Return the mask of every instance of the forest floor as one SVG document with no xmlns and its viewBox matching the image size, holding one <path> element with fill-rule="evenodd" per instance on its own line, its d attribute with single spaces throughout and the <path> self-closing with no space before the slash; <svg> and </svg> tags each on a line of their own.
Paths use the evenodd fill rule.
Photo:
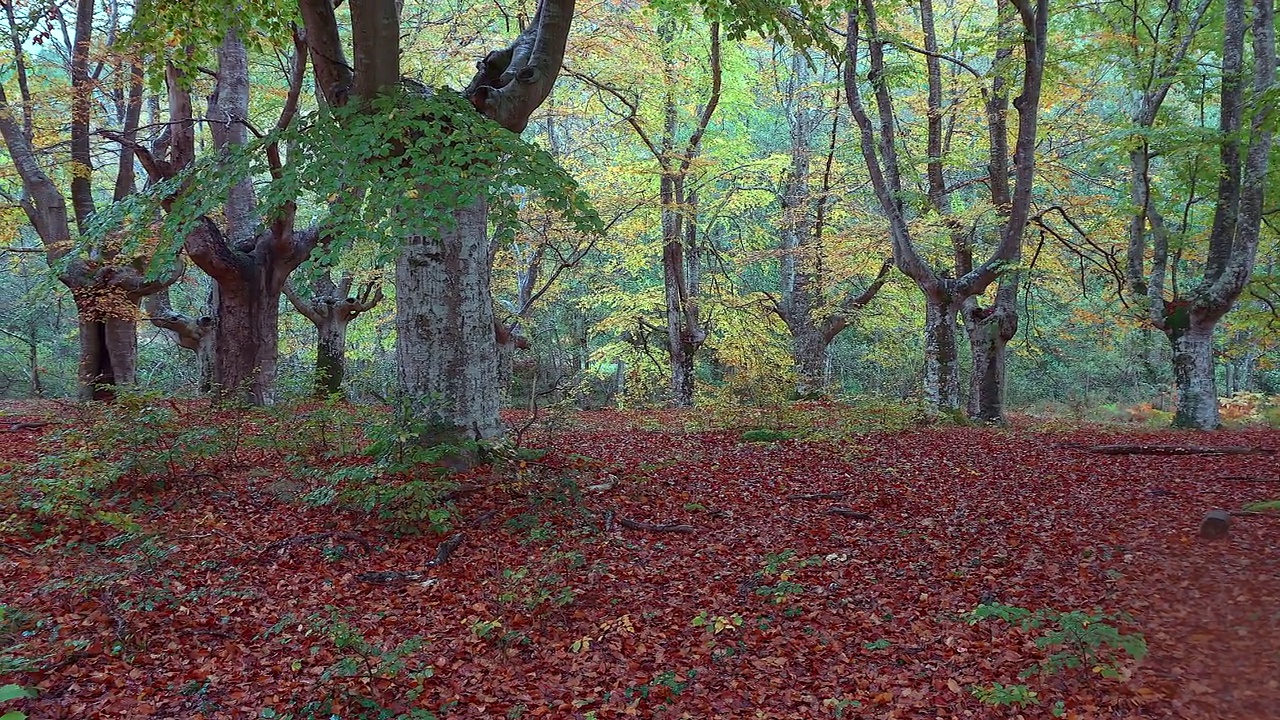
<svg viewBox="0 0 1280 720">
<path fill-rule="evenodd" d="M 834 405 L 722 414 L 605 411 L 551 416 L 533 425 L 515 416 L 523 444 L 550 452 L 507 451 L 499 463 L 457 476 L 444 506 L 435 482 L 395 475 L 403 493 L 379 497 L 383 515 L 353 506 L 377 493 L 349 494 L 374 460 L 352 454 L 369 448 L 385 462 L 400 450 L 367 410 L 321 406 L 267 414 L 216 412 L 198 403 L 155 400 L 105 414 L 57 404 L 0 405 L 0 522 L 0 681 L 34 688 L 36 698 L 0 704 L 38 718 L 824 718 L 1278 718 L 1280 708 L 1280 517 L 1265 513 L 1234 516 L 1227 537 L 1209 541 L 1198 534 L 1204 512 L 1280 497 L 1280 460 L 1273 454 L 1106 455 L 1087 448 L 1112 443 L 1280 450 L 1280 431 L 1250 430 L 1199 433 L 1017 423 L 1010 429 L 913 425 Z M 792 439 L 748 442 L 744 428 L 784 430 Z M 1016 622 L 971 615 L 982 604 Z M 1024 628 L 1014 607 L 1036 613 Z"/>
</svg>

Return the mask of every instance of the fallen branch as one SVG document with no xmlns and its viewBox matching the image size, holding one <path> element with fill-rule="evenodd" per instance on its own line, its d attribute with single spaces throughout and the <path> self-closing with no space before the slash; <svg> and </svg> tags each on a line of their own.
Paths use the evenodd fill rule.
<svg viewBox="0 0 1280 720">
<path fill-rule="evenodd" d="M 1261 483 L 1280 482 L 1280 476 L 1274 477 L 1242 476 L 1234 475 L 1232 476 L 1226 476 L 1222 478 L 1223 481 L 1234 482 L 1254 482 Z"/>
<path fill-rule="evenodd" d="M 829 508 L 826 512 L 828 514 L 860 520 L 873 520 L 872 516 L 867 513 L 853 510 L 846 508 L 840 508 Z"/>
<path fill-rule="evenodd" d="M 8 423 L 8 427 L 0 432 L 17 432 L 28 429 L 36 429 L 44 427 L 50 424 L 49 422 L 17 422 L 13 423 Z"/>
<path fill-rule="evenodd" d="M 0 542 L 0 547 L 3 547 L 29 557 L 34 557 L 34 553 L 25 549 L 6 542 Z"/>
<path fill-rule="evenodd" d="M 288 549 L 302 545 L 325 540 L 336 542 L 343 541 L 354 543 L 360 546 L 366 555 L 372 555 L 372 545 L 361 536 L 351 532 L 337 531 L 329 531 L 297 536 L 276 541 L 267 545 L 260 554 L 260 561 L 265 562 L 270 556 L 279 554 Z"/>
<path fill-rule="evenodd" d="M 1095 446 L 1084 448 L 1087 452 L 1098 454 L 1117 455 L 1232 455 L 1255 454 L 1274 454 L 1273 450 L 1262 448 L 1238 446 L 1207 447 L 1203 446 L 1126 445 L 1122 444 Z"/>
<path fill-rule="evenodd" d="M 658 524 L 642 522 L 620 517 L 617 520 L 618 524 L 628 529 L 652 532 L 694 533 L 697 530 L 693 526 L 681 524 Z"/>
<path fill-rule="evenodd" d="M 438 546 L 435 557 L 424 564 L 422 569 L 417 571 L 373 571 L 361 573 L 355 576 L 355 581 L 373 584 L 391 584 L 407 582 L 424 582 L 427 578 L 427 569 L 444 564 L 461 544 L 464 538 L 463 533 L 457 533 Z"/>
<path fill-rule="evenodd" d="M 833 500 L 840 500 L 847 496 L 848 493 L 842 492 L 827 492 L 823 493 L 801 494 L 788 495 L 787 499 L 793 501 Z"/>
</svg>

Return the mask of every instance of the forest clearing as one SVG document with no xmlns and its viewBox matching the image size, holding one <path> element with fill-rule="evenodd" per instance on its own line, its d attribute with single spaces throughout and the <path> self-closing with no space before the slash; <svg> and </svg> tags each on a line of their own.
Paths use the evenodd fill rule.
<svg viewBox="0 0 1280 720">
<path fill-rule="evenodd" d="M 1280 518 L 1262 502 L 1276 498 L 1279 432 L 1259 428 L 1210 433 L 1018 422 L 1013 429 L 918 424 L 902 409 L 804 404 L 764 410 L 614 411 L 504 416 L 523 444 L 498 450 L 489 463 L 440 480 L 383 431 L 395 426 L 370 409 L 323 403 L 277 410 L 211 411 L 205 403 L 151 398 L 108 408 L 47 403 L 9 404 L 0 420 L 0 613 L 0 681 L 35 689 L 37 697 L 4 704 L 36 718 L 1007 718 L 1269 718 L 1280 704 Z M 1225 538 L 1201 538 L 1201 518 L 1212 508 L 1236 511 Z M 405 490 L 371 498 L 374 487 Z M 1024 629 L 1018 607 L 1035 614 Z"/>
</svg>

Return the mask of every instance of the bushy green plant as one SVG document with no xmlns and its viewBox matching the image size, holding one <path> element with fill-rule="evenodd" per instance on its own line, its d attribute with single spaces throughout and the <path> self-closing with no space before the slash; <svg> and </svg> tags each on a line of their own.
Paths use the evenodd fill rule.
<svg viewBox="0 0 1280 720">
<path fill-rule="evenodd" d="M 7 684 L 0 687 L 0 705 L 15 700 L 22 699 L 34 696 L 34 693 L 26 688 L 15 684 Z M 0 720 L 26 720 L 27 716 L 24 712 L 13 710 L 0 715 Z"/>
<path fill-rule="evenodd" d="M 987 686 L 976 686 L 971 689 L 972 694 L 985 704 L 996 706 L 1014 706 L 1022 708 L 1039 703 L 1037 693 L 1031 690 L 1025 685 L 1003 685 L 999 683 L 993 683 Z"/>
<path fill-rule="evenodd" d="M 793 432 L 764 428 L 743 431 L 741 439 L 746 442 L 774 442 L 791 439 L 796 436 Z"/>
<path fill-rule="evenodd" d="M 195 476 L 201 462 L 224 451 L 216 430 L 202 422 L 191 422 L 177 403 L 150 392 L 120 391 L 111 406 L 92 405 L 85 408 L 80 415 L 43 436 L 40 442 L 40 460 L 31 468 L 0 475 L 0 482 L 21 506 L 41 514 L 79 519 L 90 515 L 92 508 L 121 483 L 144 487 L 168 486 L 179 479 Z"/>
<path fill-rule="evenodd" d="M 391 531 L 400 534 L 415 534 L 423 532 L 445 533 L 449 530 L 455 513 L 448 494 L 457 487 L 448 477 L 452 461 L 460 456 L 480 452 L 478 444 L 471 442 L 432 442 L 439 434 L 439 428 L 431 423 L 419 421 L 407 407 L 367 425 L 366 444 L 357 463 L 333 469 L 331 464 L 305 469 L 302 474 L 321 483 L 303 496 L 303 501 L 313 505 L 339 505 L 368 513 L 387 523 Z"/>
<path fill-rule="evenodd" d="M 370 640 L 346 619 L 339 609 L 329 606 L 324 614 L 313 615 L 302 623 L 302 639 L 330 645 L 337 658 L 320 670 L 315 685 L 315 697 L 303 700 L 296 699 L 285 708 L 267 707 L 260 716 L 290 720 L 337 717 L 340 706 L 346 710 L 342 717 L 365 718 L 380 720 L 436 720 L 437 715 L 423 708 L 408 709 L 423 695 L 425 681 L 434 676 L 434 667 L 421 661 L 424 638 L 414 636 L 393 647 L 384 647 Z M 295 637 L 284 634 L 284 629 L 300 625 L 294 616 L 287 617 L 267 630 L 263 637 L 279 635 L 282 642 L 290 642 Z M 306 661 L 298 659 L 291 664 L 294 672 L 305 672 Z M 321 645 L 311 644 L 307 657 L 314 657 L 322 651 Z"/>
<path fill-rule="evenodd" d="M 1147 653 L 1146 641 L 1140 633 L 1122 633 L 1112 622 L 1129 620 L 1122 615 L 1076 610 L 1063 612 L 1050 608 L 1042 608 L 1033 612 L 1021 607 L 999 604 L 982 604 L 966 615 L 970 625 L 993 618 L 1019 625 L 1023 631 L 1042 630 L 1035 642 L 1036 647 L 1048 653 L 1043 661 L 1032 665 L 1022 672 L 1020 677 L 1025 678 L 1037 674 L 1055 674 L 1065 669 L 1087 668 L 1103 677 L 1120 679 L 1129 660 L 1140 661 Z"/>
</svg>

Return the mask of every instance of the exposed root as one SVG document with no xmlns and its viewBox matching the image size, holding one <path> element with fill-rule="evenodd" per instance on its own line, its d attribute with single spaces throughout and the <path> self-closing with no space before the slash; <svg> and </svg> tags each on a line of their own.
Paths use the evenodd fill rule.
<svg viewBox="0 0 1280 720">
<path fill-rule="evenodd" d="M 374 584 L 393 584 L 409 582 L 422 582 L 428 579 L 427 569 L 444 564 L 461 544 L 464 538 L 463 533 L 457 533 L 438 546 L 437 550 L 433 559 L 425 563 L 419 571 L 373 571 L 361 573 L 354 577 L 359 582 Z"/>
<path fill-rule="evenodd" d="M 297 536 L 276 541 L 266 546 L 260 554 L 260 561 L 265 562 L 272 557 L 294 547 L 326 540 L 333 542 L 343 541 L 356 544 L 363 550 L 366 556 L 372 554 L 372 546 L 366 539 L 352 532 L 338 531 L 330 531 Z"/>
<path fill-rule="evenodd" d="M 1138 445 L 1116 444 L 1085 447 L 1084 450 L 1091 453 L 1113 455 L 1231 455 L 1254 454 L 1273 454 L 1274 451 L 1263 448 L 1239 446 L 1227 446 L 1215 447 L 1176 445 L 1171 446 L 1161 445 Z"/>
<path fill-rule="evenodd" d="M 827 514 L 859 520 L 872 520 L 873 518 L 870 514 L 846 508 L 834 507 L 827 510 Z"/>
<path fill-rule="evenodd" d="M 825 492 L 823 493 L 801 494 L 793 494 L 788 496 L 787 499 L 793 501 L 835 500 L 842 500 L 849 494 L 844 492 Z"/>
</svg>

